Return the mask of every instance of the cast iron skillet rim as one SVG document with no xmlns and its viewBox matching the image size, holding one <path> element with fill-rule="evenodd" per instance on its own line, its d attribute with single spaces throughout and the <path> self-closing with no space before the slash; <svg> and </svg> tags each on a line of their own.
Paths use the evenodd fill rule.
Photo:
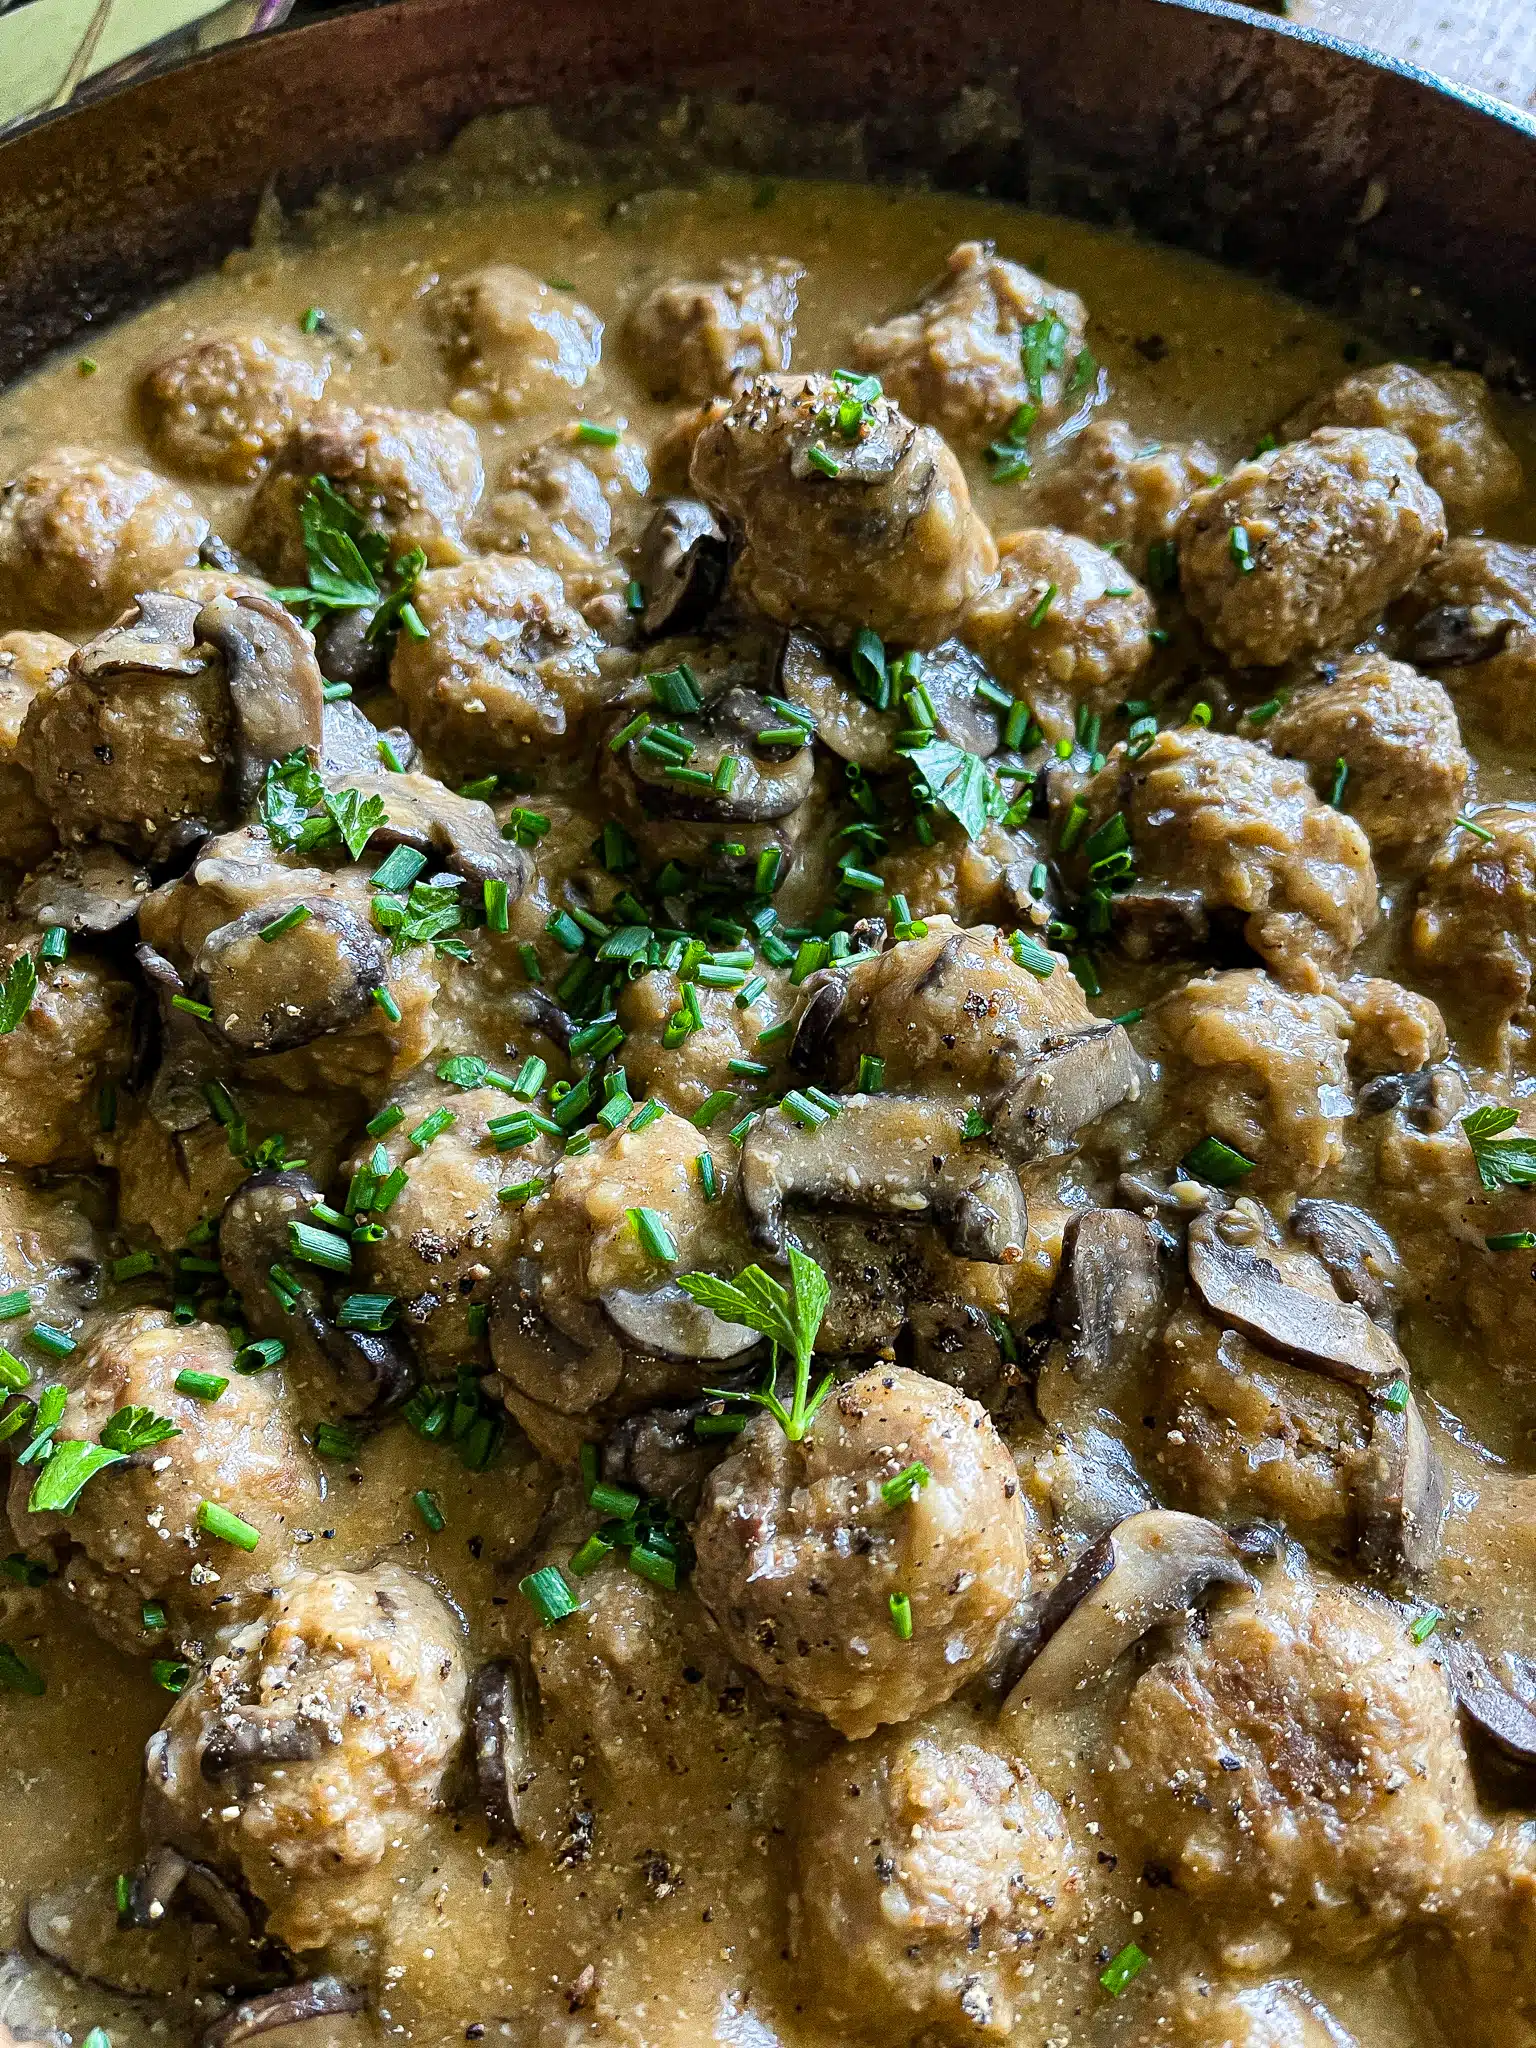
<svg viewBox="0 0 1536 2048">
<path fill-rule="evenodd" d="M 1158 0 L 1159 5 L 1223 20 L 1326 51 L 1375 72 L 1393 75 L 1443 96 L 1536 142 L 1536 113 L 1528 113 L 1506 101 L 1395 56 L 1276 15 L 1227 0 Z M 0 142 L 0 176 L 3 172 L 5 148 L 9 143 L 70 118 L 80 105 L 105 106 L 151 78 L 198 70 L 228 60 L 244 43 L 223 44 L 179 65 L 174 64 L 138 76 L 111 90 L 45 112 L 8 130 Z M 260 41 L 293 39 L 343 17 L 408 11 L 410 0 L 354 0 L 262 32 Z"/>
</svg>

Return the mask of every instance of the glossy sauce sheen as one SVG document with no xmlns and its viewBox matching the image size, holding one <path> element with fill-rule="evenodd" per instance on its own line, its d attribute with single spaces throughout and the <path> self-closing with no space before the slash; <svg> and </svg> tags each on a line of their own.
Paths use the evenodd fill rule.
<svg viewBox="0 0 1536 2048">
<path fill-rule="evenodd" d="M 0 471 L 8 478 L 49 445 L 72 442 L 148 463 L 134 398 L 142 367 L 201 330 L 254 322 L 284 332 L 320 306 L 332 399 L 443 409 L 456 391 L 421 316 L 424 297 L 438 281 L 493 261 L 565 281 L 606 323 L 602 369 L 564 408 L 514 419 L 474 418 L 491 493 L 508 457 L 582 411 L 647 446 L 674 418 L 627 374 L 620 336 L 625 311 L 667 276 L 708 277 L 721 258 L 790 256 L 803 265 L 792 367 L 832 369 L 862 326 L 912 304 L 959 241 L 980 237 L 1087 301 L 1090 345 L 1110 378 L 1105 408 L 1147 442 L 1203 437 L 1229 471 L 1276 422 L 1376 351 L 1328 318 L 1195 260 L 989 202 L 821 184 L 723 182 L 627 197 L 584 186 L 351 224 L 334 214 L 306 242 L 262 244 L 89 344 L 90 372 L 71 353 L 0 399 Z M 677 1627 L 696 1632 L 675 1656 L 666 1596 L 634 1580 L 585 1669 L 581 1615 L 562 1625 L 567 1672 L 546 1704 L 519 1849 L 491 1843 L 471 1808 L 441 1815 L 391 1872 L 386 1921 L 326 1965 L 375 1985 L 380 2029 L 421 2045 L 482 2038 L 528 2048 L 580 2042 L 825 2047 L 842 2038 L 795 1949 L 801 1886 L 792 1841 L 814 1771 L 838 1744 L 824 1725 L 776 1713 L 733 1687 L 730 1662 L 689 1593 L 677 1596 Z M 1081 1917 L 1024 1982 L 1010 2039 L 1020 2044 L 1324 2042 L 1428 2047 L 1444 2038 L 1414 1982 L 1432 1950 L 1388 1947 L 1362 1961 L 1278 1945 L 1220 1959 L 1221 1907 L 1147 1881 L 1103 1809 L 1101 1779 L 1130 1676 L 1123 1665 L 1111 1686 L 1031 1730 L 1024 1754 L 1063 1809 L 1087 1873 Z M 131 1869 L 142 1853 L 137 1814 L 142 1749 L 168 1705 L 143 1662 L 106 1647 L 60 1594 L 4 1586 L 0 1633 L 47 1675 L 45 1697 L 0 1696 L 0 1941 L 17 1938 L 27 1900 L 64 1879 Z M 1440 1562 L 1414 1599 L 1478 1621 L 1483 1647 L 1536 1653 L 1529 1388 L 1505 1384 L 1434 1310 L 1413 1315 L 1415 1265 L 1439 1270 L 1433 1203 L 1377 1205 L 1374 1131 L 1347 1123 L 1345 1155 L 1318 1192 L 1380 1209 L 1404 1261 L 1405 1347 L 1451 1487 Z M 513 1429 L 494 1469 L 478 1475 L 399 1424 L 368 1439 L 356 1463 L 330 1461 L 304 1564 L 368 1566 L 385 1557 L 429 1576 L 463 1616 L 474 1662 L 517 1648 L 533 1628 L 517 1579 L 559 1477 Z M 1202 2031 L 1173 1989 L 1199 1969 L 1230 1986 L 1297 1980 L 1326 2005 L 1338 2032 L 1299 2032 L 1301 2008 L 1266 2032 Z M 1416 883 L 1384 869 L 1385 916 L 1352 968 L 1411 980 L 1402 938 Z M 76 2041 L 98 2019 L 120 2044 L 188 2036 L 188 2021 L 151 2033 L 148 2011 L 89 1989 L 65 2019 Z M 1477 804 L 1536 799 L 1529 755 L 1471 736 Z M 494 999 L 461 987 L 445 1011 L 439 1049 L 505 1054 Z M 1188 970 L 1106 962 L 1099 1017 L 1147 1005 Z M 1027 487 L 994 487 L 976 450 L 965 456 L 977 508 L 998 535 L 1030 521 Z M 1042 1213 L 1062 1214 L 1107 1186 L 1108 1144 L 1054 1174 Z M 249 488 L 185 481 L 216 530 L 237 543 Z M 554 845 L 584 846 L 603 813 L 566 775 Z M 1133 1939 L 1153 1961 L 1118 2000 L 1100 1987 L 1104 1963 Z M 1006 1423 L 1027 1482 L 1045 1434 L 1026 1406 Z M 1536 541 L 1536 500 L 1527 495 L 1496 514 L 1498 537 Z M 1043 1313 L 1053 1257 L 1049 1226 L 1032 1248 L 1035 1317 Z M 1530 415 L 1510 406 L 1498 420 L 1536 478 Z M 359 2019 L 294 2031 L 295 2048 L 372 2033 Z M 1478 992 L 1437 988 L 1456 1045 Z M 421 1486 L 440 1499 L 446 1526 L 431 1534 L 412 1503 Z M 953 1711 L 983 1734 L 995 1707 L 969 1693 Z M 1191 702 L 1202 660 L 1185 641 L 1176 650 L 1191 682 L 1168 701 Z M 1527 1197 L 1491 1198 L 1504 1228 L 1520 1228 Z M 1124 1436 L 1137 1449 L 1139 1412 L 1124 1412 Z"/>
</svg>

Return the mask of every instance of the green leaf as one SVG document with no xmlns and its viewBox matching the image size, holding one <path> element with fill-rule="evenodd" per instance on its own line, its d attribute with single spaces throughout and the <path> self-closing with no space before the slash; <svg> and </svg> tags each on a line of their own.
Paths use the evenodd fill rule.
<svg viewBox="0 0 1536 2048">
<path fill-rule="evenodd" d="M 1462 1128 L 1467 1137 L 1482 1186 L 1490 1190 L 1505 1186 L 1536 1186 L 1536 1137 L 1502 1138 L 1499 1134 L 1510 1129 L 1519 1120 L 1517 1111 L 1506 1106 L 1486 1105 L 1462 1118 Z"/>
<path fill-rule="evenodd" d="M 131 1405 L 118 1409 L 101 1429 L 100 1441 L 109 1448 L 127 1454 L 138 1452 L 182 1433 L 179 1427 L 145 1406 Z"/>
<path fill-rule="evenodd" d="M 795 1335 L 794 1346 L 797 1358 L 809 1359 L 830 1299 L 830 1287 L 826 1275 L 817 1262 L 795 1247 L 790 1245 L 788 1253 L 790 1276 L 789 1298 Z"/>
<path fill-rule="evenodd" d="M 107 1446 L 72 1440 L 56 1443 L 51 1457 L 41 1470 L 32 1488 L 28 1501 L 29 1511 L 71 1514 L 84 1486 L 99 1472 L 123 1460 L 126 1453 Z"/>
<path fill-rule="evenodd" d="M 935 740 L 906 752 L 930 800 L 946 809 L 960 824 L 970 839 L 976 839 L 1003 806 L 995 779 L 979 757 L 947 741 Z"/>
<path fill-rule="evenodd" d="M 365 798 L 356 789 L 344 788 L 323 797 L 324 808 L 354 860 L 360 859 L 372 832 L 388 824 L 388 812 L 383 800 L 375 794 Z"/>
<path fill-rule="evenodd" d="M 1021 334 L 1021 362 L 1030 396 L 1038 403 L 1043 400 L 1043 381 L 1046 373 L 1063 368 L 1069 330 L 1056 315 L 1048 315 L 1024 325 Z"/>
<path fill-rule="evenodd" d="M 16 956 L 0 988 L 0 1035 L 10 1034 L 19 1025 L 30 1007 L 37 988 L 36 960 L 30 951 L 23 951 Z"/>
<path fill-rule="evenodd" d="M 398 953 L 411 945 L 438 941 L 462 924 L 460 890 L 449 884 L 426 883 L 418 881 L 413 886 L 408 898 L 382 893 L 373 897 L 372 914 L 375 925 L 392 936 L 393 950 Z"/>
<path fill-rule="evenodd" d="M 365 637 L 368 643 L 375 644 L 399 628 L 404 608 L 412 602 L 417 580 L 427 565 L 426 553 L 417 546 L 395 561 L 393 572 L 396 580 L 390 593 L 379 606 L 368 625 Z"/>
</svg>

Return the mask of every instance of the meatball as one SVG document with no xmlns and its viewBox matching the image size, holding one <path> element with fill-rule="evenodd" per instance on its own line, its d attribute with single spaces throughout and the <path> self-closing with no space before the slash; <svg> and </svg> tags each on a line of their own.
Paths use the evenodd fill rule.
<svg viewBox="0 0 1536 2048">
<path fill-rule="evenodd" d="M 1028 1583 L 1035 1532 L 1012 1459 L 983 1408 L 940 1383 L 905 1369 L 875 1367 L 830 1393 L 808 1436 L 797 1444 L 766 1414 L 752 1421 L 709 1481 L 694 1529 L 697 1589 L 738 1659 L 851 1737 L 939 1706 L 982 1667 L 1011 1608 Z M 916 1462 L 926 1467 L 928 1479 L 902 1504 L 887 1502 L 881 1486 Z M 898 1628 L 902 1601 L 911 1629 Z"/>
<path fill-rule="evenodd" d="M 147 368 L 140 383 L 139 402 L 146 438 L 156 456 L 174 470 L 231 484 L 256 482 L 296 425 L 322 397 L 330 366 L 290 341 L 247 328 L 195 336 Z"/>
<path fill-rule="evenodd" d="M 391 681 L 414 739 L 478 770 L 524 766 L 533 758 L 528 749 L 578 741 L 586 714 L 601 700 L 596 638 L 567 601 L 557 573 L 526 557 L 486 556 L 453 567 L 425 572 L 416 585 L 413 600 L 428 634 L 422 640 L 401 634 L 391 665 Z"/>
<path fill-rule="evenodd" d="M 1156 1436 L 1151 1469 L 1168 1499 L 1178 1507 L 1224 1522 L 1260 1519 L 1278 1523 L 1322 1558 L 1348 1561 L 1355 1549 L 1355 1486 L 1370 1457 L 1370 1422 L 1360 1395 L 1318 1373 L 1271 1358 L 1231 1330 L 1223 1330 L 1191 1308 L 1175 1314 L 1158 1343 L 1154 1400 Z"/>
<path fill-rule="evenodd" d="M 72 644 L 50 633 L 18 631 L 0 635 L 0 860 L 24 869 L 38 865 L 54 848 L 57 839 L 46 807 L 38 797 L 28 768 L 18 755 L 21 731 L 31 705 L 62 683 L 73 648 Z"/>
<path fill-rule="evenodd" d="M 1079 709 L 1103 715 L 1127 698 L 1134 679 L 1150 658 L 1155 614 L 1149 596 L 1121 564 L 1093 543 L 1053 528 L 1038 528 L 1007 535 L 998 544 L 1000 572 L 996 583 L 979 597 L 965 617 L 963 635 L 1000 681 L 1025 698 L 1049 740 L 1072 737 Z"/>
<path fill-rule="evenodd" d="M 428 303 L 428 316 L 448 369 L 466 381 L 455 402 L 510 416 L 566 404 L 570 393 L 583 387 L 598 363 L 603 329 L 600 319 L 571 292 L 554 287 L 513 264 L 485 266 L 437 288 Z"/>
<path fill-rule="evenodd" d="M 1367 839 L 1355 821 L 1316 797 L 1303 770 L 1246 740 L 1192 726 L 1163 730 L 1136 761 L 1120 747 L 1082 792 L 1088 836 L 1118 811 L 1125 815 L 1140 877 L 1198 891 L 1208 912 L 1241 918 L 1245 940 L 1282 981 L 1312 989 L 1347 959 L 1377 920 L 1376 880 Z"/>
<path fill-rule="evenodd" d="M 459 1622 L 436 1592 L 392 1562 L 368 1571 L 303 1572 L 275 1591 L 259 1633 L 248 1632 L 188 1686 L 147 1748 L 143 1827 L 150 1842 L 169 1841 L 196 1857 L 234 1870 L 268 1909 L 267 1931 L 295 1950 L 311 1949 L 382 1920 L 392 1887 L 387 1861 L 416 1836 L 441 1797 L 446 1773 L 462 1742 L 467 1677 Z"/>
<path fill-rule="evenodd" d="M 1200 1976 L 1191 1976 L 1172 1987 L 1159 2007 L 1159 2028 L 1182 2048 L 1358 2048 L 1356 2037 L 1339 2024 L 1315 1996 L 1299 1982 L 1282 1980 L 1241 1988 L 1215 1984 Z"/>
<path fill-rule="evenodd" d="M 733 991 L 694 985 L 702 1024 L 678 1044 L 665 1043 L 666 1022 L 680 1009 L 681 985 L 670 973 L 653 972 L 621 987 L 616 1000 L 617 1021 L 629 1035 L 623 1052 L 631 1084 L 685 1116 L 692 1116 L 716 1090 L 741 1091 L 742 1081 L 729 1062 L 756 1058 L 771 1062 L 776 1055 L 773 1047 L 758 1049 L 759 1036 L 777 1021 L 773 998 L 764 995 L 748 1010 L 737 1006 Z M 775 1083 L 766 1079 L 762 1085 L 770 1089 Z"/>
<path fill-rule="evenodd" d="M 1220 460 L 1203 441 L 1185 444 L 1149 442 L 1122 420 L 1096 420 L 1071 440 L 1058 462 L 1029 492 L 1029 510 L 1043 523 L 1061 527 L 1105 547 L 1115 543 L 1124 558 L 1144 562 L 1149 544 L 1169 542 L 1192 493 L 1211 484 L 1220 472 Z"/>
<path fill-rule="evenodd" d="M 1042 1943 L 1067 1939 L 1085 1920 L 1084 1881 L 1062 1812 L 1021 1762 L 990 1745 L 970 1716 L 951 1712 L 841 1748 L 819 1768 L 799 1799 L 797 1955 L 813 1974 L 818 2011 L 852 2033 L 888 2042 L 1014 2037 Z"/>
<path fill-rule="evenodd" d="M 1344 1150 L 1344 1121 L 1354 1108 L 1346 1060 L 1351 1021 L 1345 1009 L 1329 996 L 1292 994 L 1259 970 L 1241 969 L 1193 979 L 1171 992 L 1148 1013 L 1149 1048 L 1161 1066 L 1163 1082 L 1154 1121 L 1159 1151 L 1176 1156 L 1205 1136 L 1214 1136 L 1255 1163 L 1254 1187 L 1311 1188 L 1340 1165 Z"/>
<path fill-rule="evenodd" d="M 1342 804 L 1363 828 L 1376 856 L 1400 857 L 1445 836 L 1460 807 L 1471 768 L 1451 701 L 1440 684 L 1405 665 L 1372 653 L 1344 662 L 1334 680 L 1299 690 L 1265 728 L 1264 738 L 1277 754 L 1305 761 L 1327 787 L 1342 760 L 1347 772 Z"/>
<path fill-rule="evenodd" d="M 0 970 L 13 977 L 24 958 L 30 958 L 38 984 L 24 1015 L 0 1040 L 0 1161 L 30 1167 L 92 1165 L 99 1128 L 96 1106 L 102 1087 L 125 1076 L 132 1054 L 133 987 L 117 970 L 77 949 L 60 962 L 40 962 L 34 935 L 19 936 L 14 928 L 8 938 L 0 937 Z"/>
<path fill-rule="evenodd" d="M 1177 531 L 1181 588 L 1191 611 L 1215 646 L 1237 663 L 1271 666 L 1357 638 L 1386 606 L 1405 591 L 1447 534 L 1439 499 L 1419 475 L 1411 443 L 1383 430 L 1326 429 L 1242 463 L 1221 482 L 1195 495 L 1181 517 Z"/>
<path fill-rule="evenodd" d="M 463 560 L 462 527 L 479 500 L 484 479 L 474 431 L 452 415 L 372 405 L 349 407 L 326 403 L 298 423 L 274 455 L 271 470 L 252 504 L 244 542 L 251 555 L 280 585 L 302 585 L 308 577 L 300 509 L 315 474 L 323 474 L 371 529 L 385 533 L 397 555 L 419 546 L 435 567 Z"/>
<path fill-rule="evenodd" d="M 996 569 L 996 551 L 986 527 L 973 511 L 963 474 L 953 454 L 931 429 L 914 425 L 888 397 L 866 402 L 850 439 L 837 426 L 843 389 L 830 378 L 762 378 L 749 383 L 726 412 L 703 427 L 695 445 L 690 471 L 696 491 L 739 530 L 743 544 L 732 574 L 744 598 L 779 624 L 800 624 L 843 646 L 863 627 L 895 646 L 932 647 L 948 636 Z"/>
<path fill-rule="evenodd" d="M 1288 438 L 1301 438 L 1321 427 L 1389 430 L 1406 438 L 1416 450 L 1421 475 L 1441 500 L 1452 528 L 1478 524 L 1488 513 L 1518 494 L 1522 483 L 1521 463 L 1493 421 L 1486 382 L 1476 373 L 1443 369 L 1426 372 L 1398 362 L 1354 372 L 1331 390 L 1312 399 L 1287 421 L 1283 430 Z"/>
<path fill-rule="evenodd" d="M 1507 1026 L 1518 1019 L 1524 1027 L 1531 1004 L 1532 967 L 1536 952 L 1536 807 L 1512 804 L 1483 808 L 1476 815 L 1477 831 L 1456 830 L 1428 865 L 1411 929 L 1411 954 L 1419 970 L 1465 993 L 1476 990 L 1480 1038 L 1495 1057 Z"/>
<path fill-rule="evenodd" d="M 894 894 L 905 895 L 913 918 L 930 921 L 941 916 L 966 926 L 984 923 L 1011 924 L 1020 920 L 1021 903 L 1027 908 L 1029 878 L 1040 855 L 1029 837 L 991 820 L 974 839 L 946 812 L 936 811 L 930 815 L 931 841 L 898 843 L 882 855 L 880 865 L 887 907 Z"/>
<path fill-rule="evenodd" d="M 1050 285 L 1020 265 L 999 257 L 990 241 L 959 243 L 947 260 L 947 273 L 911 311 L 865 329 L 852 343 L 851 358 L 859 368 L 878 373 L 894 398 L 912 416 L 963 442 L 984 443 L 1008 427 L 1022 406 L 1034 407 L 1037 419 L 1048 425 L 1062 419 L 1079 384 L 1087 313 L 1076 293 Z"/>
<path fill-rule="evenodd" d="M 96 1232 L 101 1216 L 86 1184 L 37 1187 L 21 1175 L 0 1172 L 0 1293 L 24 1292 L 28 1299 L 27 1313 L 67 1333 L 77 1331 L 86 1312 L 97 1303 L 103 1249 Z"/>
<path fill-rule="evenodd" d="M 1528 1818 L 1510 1818 L 1499 1825 L 1447 1911 L 1443 1932 L 1416 1978 L 1440 2016 L 1447 2038 L 1467 2044 L 1467 2048 L 1536 2048 L 1536 1845 Z"/>
<path fill-rule="evenodd" d="M 1514 748 L 1529 749 L 1536 718 L 1536 547 L 1465 538 L 1451 541 L 1419 577 L 1396 614 L 1404 623 L 1401 652 L 1420 667 L 1434 670 L 1450 690 L 1461 717 Z"/>
<path fill-rule="evenodd" d="M 1352 1026 L 1348 1051 L 1351 1072 L 1363 1079 L 1386 1074 L 1415 1073 L 1444 1057 L 1448 1046 L 1444 1022 L 1436 1005 L 1428 998 L 1389 979 L 1377 977 L 1353 977 L 1337 985 L 1333 993 L 1349 1014 Z"/>
<path fill-rule="evenodd" d="M 559 574 L 569 600 L 595 630 L 615 644 L 630 637 L 634 618 L 627 601 L 629 574 L 617 551 L 638 538 L 650 479 L 639 445 L 623 437 L 610 448 L 580 444 L 574 428 L 567 428 L 513 462 L 477 528 L 488 546 L 501 555 L 528 555 Z"/>
<path fill-rule="evenodd" d="M 209 524 L 187 494 L 150 470 L 76 446 L 61 446 L 41 455 L 13 480 L 0 498 L 0 625 L 94 630 L 106 625 L 144 590 L 153 589 L 175 570 L 194 563 Z"/>
<path fill-rule="evenodd" d="M 1347 1956 L 1368 1953 L 1434 1905 L 1459 1875 L 1477 1830 L 1473 1790 L 1446 1679 L 1430 1648 L 1412 1642 L 1402 1609 L 1367 1593 L 1303 1575 L 1274 1577 L 1261 1595 L 1229 1604 L 1136 1682 L 1117 1733 L 1109 1791 L 1129 1840 L 1164 1867 L 1198 1912 L 1218 1913 L 1236 1930 L 1243 1921 L 1282 1925 L 1294 1940 Z"/>
<path fill-rule="evenodd" d="M 625 344 L 637 375 L 656 399 L 679 397 L 700 401 L 731 395 L 743 380 L 789 368 L 801 266 L 786 259 L 723 262 L 717 281 L 667 280 L 636 304 L 625 324 Z"/>
<path fill-rule="evenodd" d="M 59 1553 L 63 1584 L 105 1637 L 134 1654 L 146 1648 L 143 1602 L 163 1604 L 171 1641 L 187 1647 L 248 1618 L 252 1607 L 291 1566 L 290 1528 L 319 1509 L 320 1493 L 310 1455 L 288 1418 L 280 1373 L 245 1376 L 234 1371 L 231 1340 L 221 1328 L 205 1323 L 176 1324 L 165 1311 L 142 1309 L 111 1317 L 65 1370 L 70 1391 L 58 1439 L 99 1441 L 103 1427 L 123 1408 L 144 1408 L 175 1426 L 176 1433 L 119 1467 L 110 1467 L 89 1481 L 70 1514 L 29 1511 L 27 1504 L 38 1468 L 16 1467 L 11 1480 L 8 1509 L 18 1543 L 33 1554 Z M 204 1530 L 199 1512 L 207 1502 L 228 1510 L 257 1533 L 249 1551 Z M 177 1389 L 178 1376 L 188 1371 L 214 1375 L 225 1383 L 217 1399 L 204 1399 Z"/>
<path fill-rule="evenodd" d="M 59 835 L 68 844 L 100 837 L 137 855 L 164 857 L 195 827 L 218 822 L 229 806 L 233 736 L 232 700 L 223 663 L 197 640 L 198 601 L 148 593 L 114 626 L 75 652 L 61 681 L 34 699 L 24 719 L 18 752 Z"/>
</svg>

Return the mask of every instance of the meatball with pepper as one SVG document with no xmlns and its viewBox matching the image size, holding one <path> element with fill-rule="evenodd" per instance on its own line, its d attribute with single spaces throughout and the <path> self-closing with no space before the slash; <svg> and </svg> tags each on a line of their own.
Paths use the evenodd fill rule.
<svg viewBox="0 0 1536 2048">
<path fill-rule="evenodd" d="M 138 397 L 147 439 L 159 459 L 182 473 L 234 484 L 254 482 L 261 476 L 298 421 L 321 400 L 330 365 L 293 342 L 281 341 L 254 328 L 194 336 L 144 372 Z"/>
<path fill-rule="evenodd" d="M 1463 998 L 1474 990 L 1478 1001 L 1477 1035 L 1484 1052 L 1497 1057 L 1510 1024 L 1529 1027 L 1533 964 L 1536 960 L 1536 808 L 1515 803 L 1477 809 L 1470 826 L 1453 830 L 1427 867 L 1411 929 L 1411 955 L 1419 970 Z"/>
<path fill-rule="evenodd" d="M 600 319 L 572 293 L 511 264 L 497 264 L 478 269 L 437 288 L 428 303 L 428 316 L 448 369 L 465 380 L 455 404 L 465 409 L 515 416 L 562 403 L 585 385 L 598 363 L 603 329 Z"/>
<path fill-rule="evenodd" d="M 1536 548 L 1475 538 L 1453 539 L 1430 563 L 1394 611 L 1400 654 L 1445 685 L 1463 721 L 1522 751 L 1530 748 L 1536 715 Z"/>
<path fill-rule="evenodd" d="M 657 286 L 633 308 L 626 323 L 624 341 L 638 373 L 653 397 L 704 401 L 717 396 L 729 397 L 743 380 L 789 367 L 801 266 L 785 259 L 725 262 L 714 281 L 671 279 Z"/>
<path fill-rule="evenodd" d="M 22 1011 L 0 1037 L 0 1160 L 17 1167 L 91 1166 L 99 1134 L 98 1104 L 102 1089 L 113 1087 L 126 1075 L 131 1057 L 135 988 L 115 966 L 77 947 L 61 960 L 43 959 L 36 933 L 12 928 L 0 937 L 0 969 L 5 979 L 5 1003 Z M 36 983 L 23 1008 L 24 987 Z"/>
<path fill-rule="evenodd" d="M 1221 468 L 1217 456 L 1203 441 L 1159 442 L 1137 433 L 1123 419 L 1094 420 L 1070 442 L 1057 462 L 1031 490 L 1028 502 L 1031 515 L 1041 523 L 1057 526 L 1106 548 L 1114 547 L 1123 560 L 1143 565 L 1153 544 L 1166 547 L 1191 496 L 1214 482 Z"/>
</svg>

